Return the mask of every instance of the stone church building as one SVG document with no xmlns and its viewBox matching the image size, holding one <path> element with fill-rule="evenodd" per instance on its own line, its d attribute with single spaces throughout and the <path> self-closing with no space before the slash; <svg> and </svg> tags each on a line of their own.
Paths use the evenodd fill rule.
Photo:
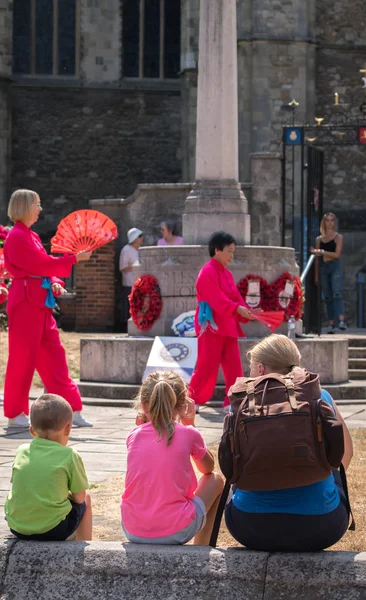
<svg viewBox="0 0 366 600">
<path fill-rule="evenodd" d="M 195 134 L 198 46 L 199 0 L 0 0 L 0 223 L 6 222 L 6 207 L 10 193 L 19 186 L 39 191 L 44 211 L 36 230 L 48 241 L 62 217 L 71 211 L 88 205 L 91 199 L 130 198 L 139 184 L 172 184 L 148 191 L 143 188 L 145 208 L 129 212 L 129 219 L 138 219 L 137 225 L 149 232 L 146 239 L 151 244 L 158 234 L 158 219 L 169 214 L 178 219 L 195 174 Z M 366 14 L 362 0 L 237 0 L 237 10 L 240 180 L 249 202 L 252 224 L 252 244 L 281 245 L 284 212 L 281 185 L 282 127 L 293 122 L 315 124 L 314 118 L 324 118 L 323 123 L 353 124 L 360 121 L 360 106 L 365 98 L 360 71 L 366 68 Z M 366 146 L 356 142 L 343 146 L 326 142 L 324 146 L 324 210 L 334 210 L 345 238 L 344 256 L 346 315 L 356 323 L 356 273 L 366 262 Z M 294 97 L 299 104 L 294 115 L 286 109 Z M 337 92 L 342 115 L 333 113 Z M 148 207 L 155 201 L 160 208 L 155 212 Z"/>
</svg>

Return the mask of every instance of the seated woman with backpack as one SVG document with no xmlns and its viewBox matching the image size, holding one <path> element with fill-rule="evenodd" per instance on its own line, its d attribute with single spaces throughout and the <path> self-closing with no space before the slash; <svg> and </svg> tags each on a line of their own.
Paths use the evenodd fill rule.
<svg viewBox="0 0 366 600">
<path fill-rule="evenodd" d="M 349 431 L 330 394 L 320 388 L 318 376 L 299 368 L 301 356 L 296 345 L 284 335 L 272 335 L 257 343 L 248 354 L 251 378 L 261 378 L 256 380 L 239 378 L 229 392 L 234 422 L 238 413 L 238 419 L 233 435 L 240 457 L 231 479 L 236 485 L 225 509 L 226 524 L 232 536 L 247 548 L 265 551 L 318 551 L 333 545 L 340 540 L 348 529 L 350 513 L 348 494 L 343 488 L 340 471 L 330 465 L 339 466 L 341 459 L 345 470 L 349 466 L 353 452 L 352 441 Z M 226 416 L 225 425 L 227 429 L 230 416 Z"/>
</svg>

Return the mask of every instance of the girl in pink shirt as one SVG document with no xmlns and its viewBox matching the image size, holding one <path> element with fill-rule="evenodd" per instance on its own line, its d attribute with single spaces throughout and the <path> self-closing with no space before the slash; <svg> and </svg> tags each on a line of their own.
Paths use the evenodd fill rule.
<svg viewBox="0 0 366 600">
<path fill-rule="evenodd" d="M 194 427 L 194 402 L 187 397 L 186 385 L 175 372 L 156 372 L 150 374 L 140 388 L 137 405 L 142 414 L 136 420 L 138 426 L 131 431 L 127 438 L 127 471 L 124 491 L 121 500 L 121 517 L 123 529 L 128 541 L 139 543 L 183 544 L 194 538 L 194 544 L 208 545 L 218 502 L 223 486 L 223 481 L 220 475 L 213 473 L 214 461 L 212 454 L 207 448 L 201 434 Z M 191 457 L 202 476 L 198 482 L 191 463 Z"/>
</svg>

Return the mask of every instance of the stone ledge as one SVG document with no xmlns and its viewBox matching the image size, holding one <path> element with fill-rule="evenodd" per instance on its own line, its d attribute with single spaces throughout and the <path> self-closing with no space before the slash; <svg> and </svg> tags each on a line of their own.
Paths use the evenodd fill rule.
<svg viewBox="0 0 366 600">
<path fill-rule="evenodd" d="M 366 553 L 340 552 L 330 552 L 295 554 L 272 554 L 250 551 L 240 548 L 218 548 L 214 550 L 207 547 L 138 545 L 114 542 L 100 542 L 40 543 L 9 540 L 0 544 L 1 600 L 35 600 L 42 599 L 64 600 L 67 596 L 87 600 L 102 599 L 155 600 L 180 600 L 193 597 L 197 600 L 221 600 L 225 598 L 248 600 L 312 600 L 320 597 L 324 600 L 364 600 L 366 593 Z"/>
</svg>

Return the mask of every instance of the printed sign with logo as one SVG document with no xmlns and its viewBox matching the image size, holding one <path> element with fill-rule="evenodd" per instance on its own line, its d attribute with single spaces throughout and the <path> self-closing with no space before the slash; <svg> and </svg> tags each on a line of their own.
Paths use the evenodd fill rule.
<svg viewBox="0 0 366 600">
<path fill-rule="evenodd" d="M 144 381 L 151 372 L 158 370 L 173 370 L 179 374 L 186 383 L 188 384 L 195 368 L 197 357 L 197 338 L 191 338 L 161 337 L 157 336 L 154 340 L 147 363 L 143 378 Z"/>
</svg>

